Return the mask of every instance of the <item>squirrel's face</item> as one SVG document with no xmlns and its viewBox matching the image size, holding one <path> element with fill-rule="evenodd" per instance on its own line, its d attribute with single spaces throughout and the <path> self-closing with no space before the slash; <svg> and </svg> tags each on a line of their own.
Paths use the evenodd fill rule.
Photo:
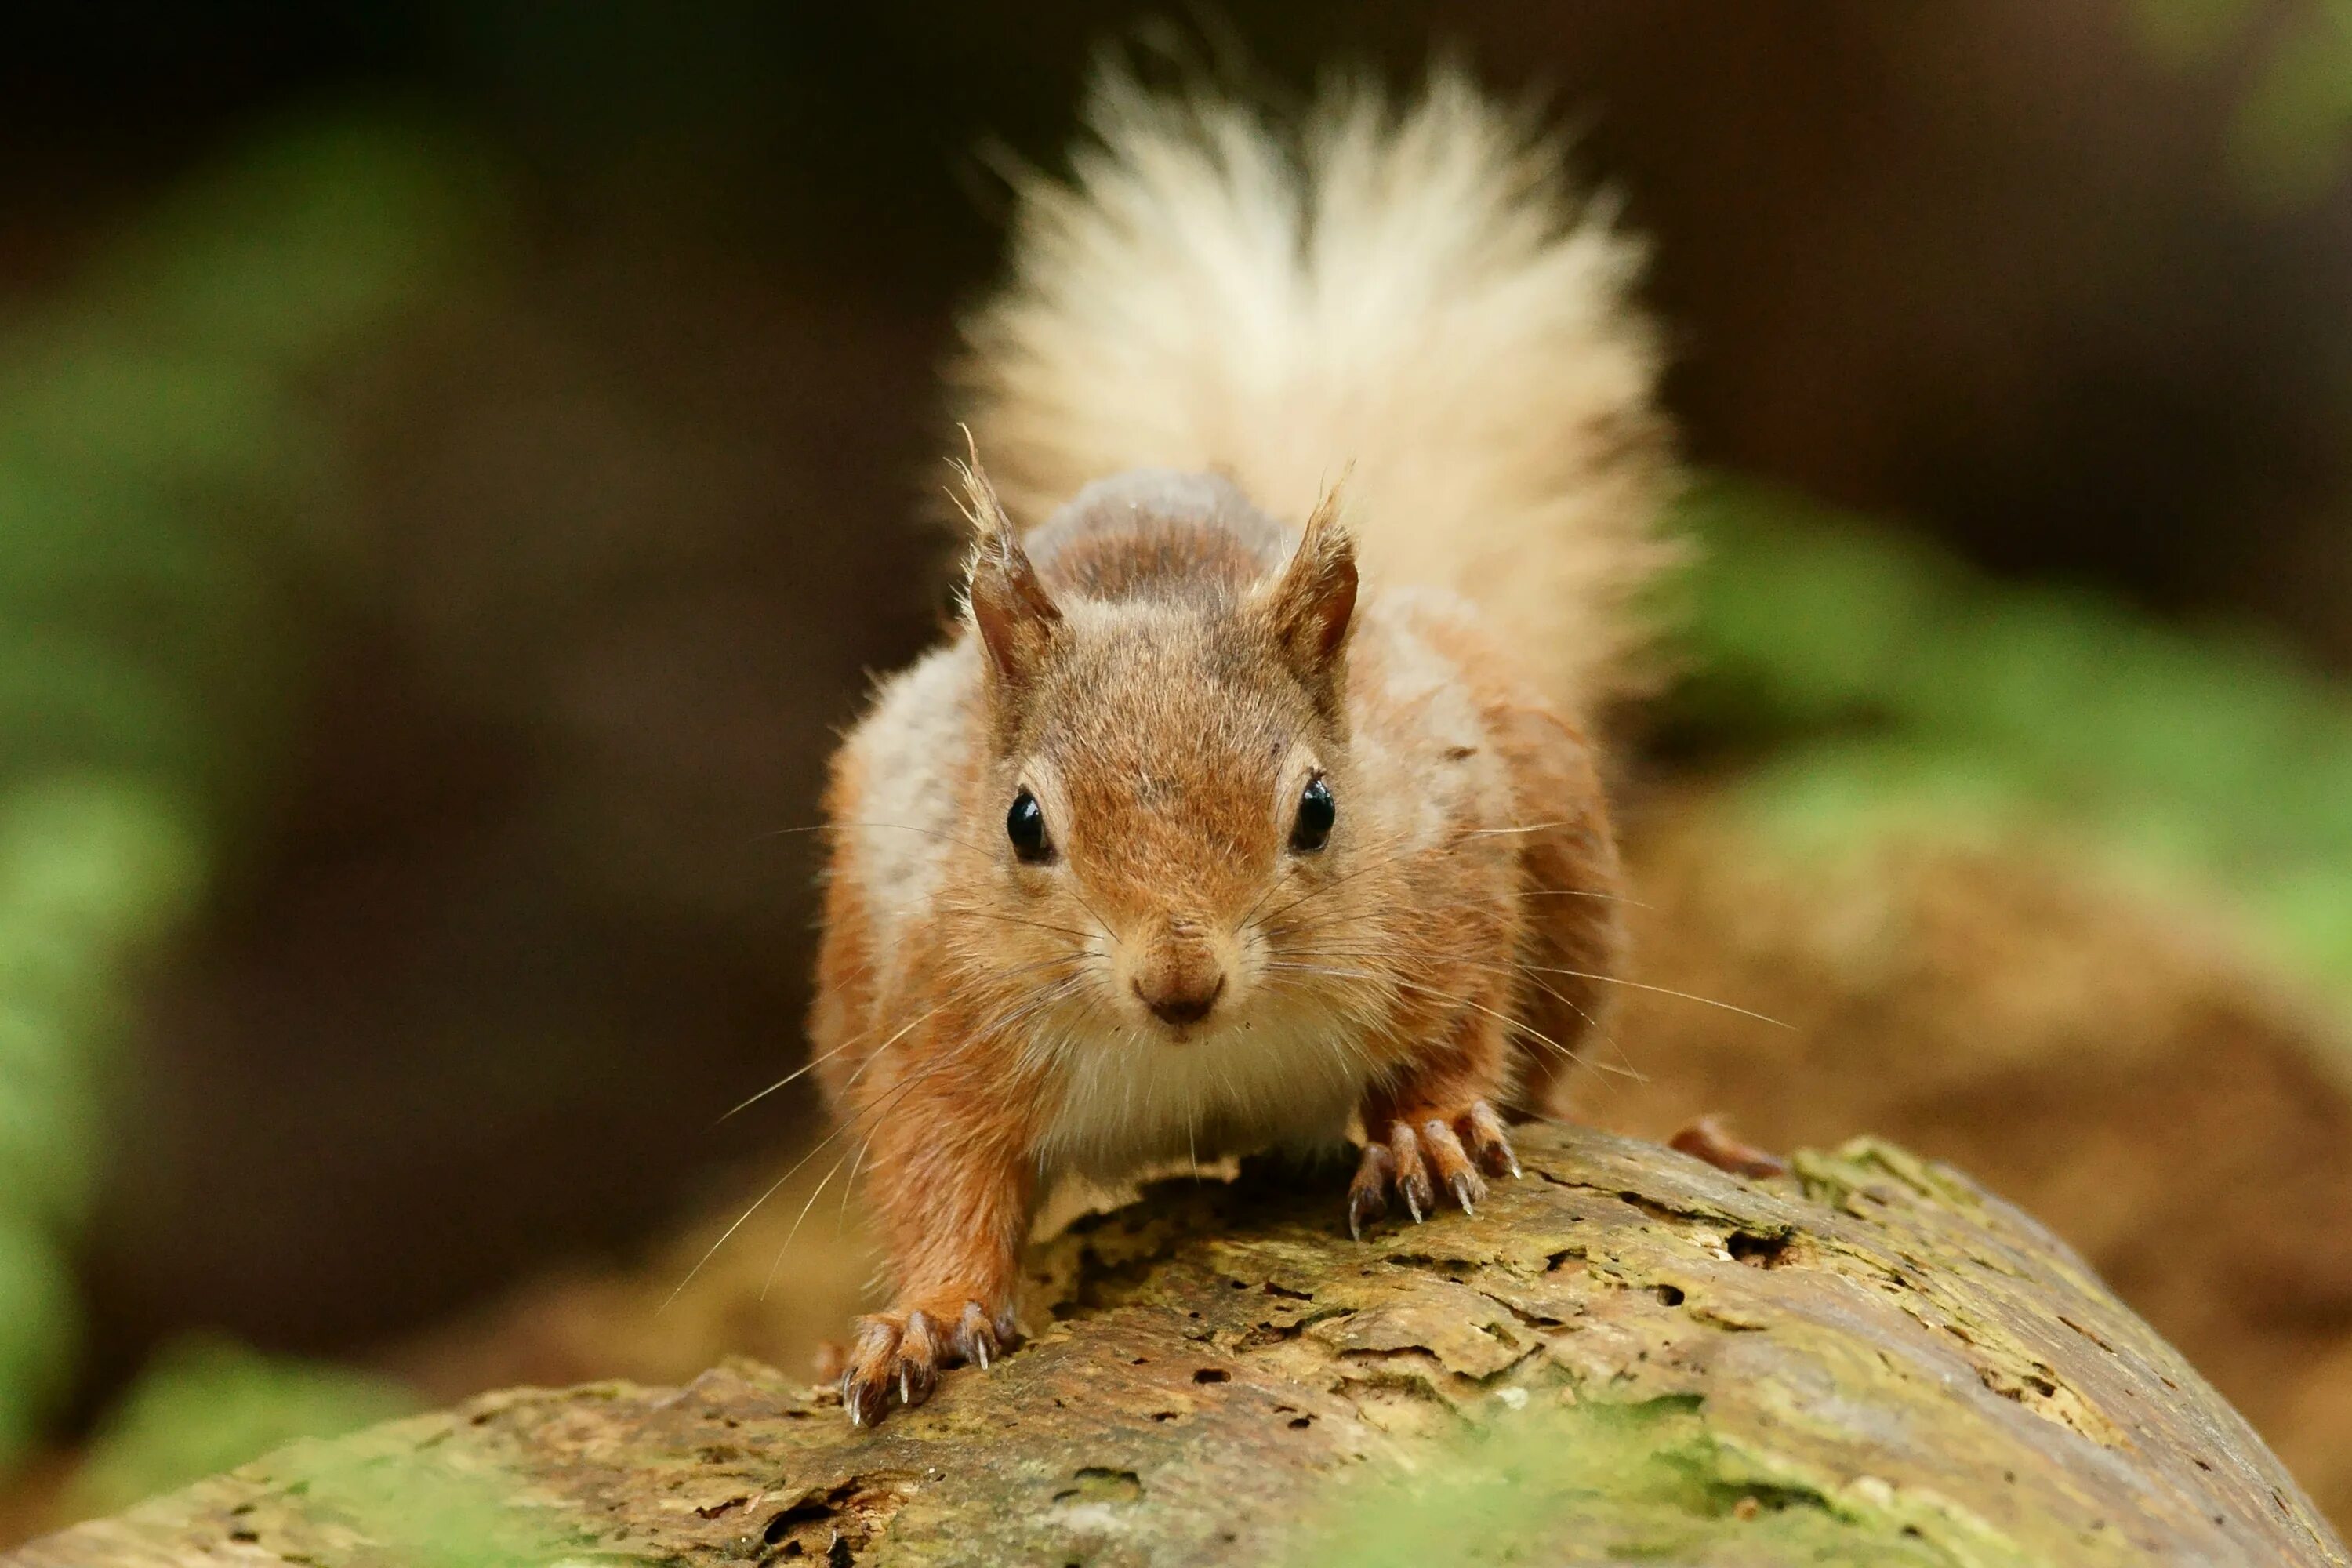
<svg viewBox="0 0 2352 1568">
<path fill-rule="evenodd" d="M 1229 667 L 1231 619 L 1221 615 L 1109 613 L 1075 637 L 1065 666 L 1041 681 L 1039 717 L 992 770 L 998 860 L 994 914 L 1057 927 L 1085 956 L 1079 968 L 1095 1005 L 1148 1037 L 1183 1039 L 1217 1025 L 1252 1023 L 1293 903 L 1342 874 L 1361 833 L 1352 812 L 1345 739 L 1283 672 Z"/>
<path fill-rule="evenodd" d="M 1327 517 L 1312 527 L 1291 564 L 1267 581 L 1235 592 L 1054 604 L 1013 544 L 975 567 L 971 609 L 988 657 L 994 724 L 982 804 L 969 830 L 995 860 L 981 920 L 1077 1013 L 1142 1043 L 1182 1043 L 1211 1034 L 1276 1026 L 1330 977 L 1359 970 L 1329 931 L 1332 899 L 1366 867 L 1375 818 L 1355 800 L 1345 717 L 1342 658 L 1356 583 L 1345 540 Z"/>
</svg>

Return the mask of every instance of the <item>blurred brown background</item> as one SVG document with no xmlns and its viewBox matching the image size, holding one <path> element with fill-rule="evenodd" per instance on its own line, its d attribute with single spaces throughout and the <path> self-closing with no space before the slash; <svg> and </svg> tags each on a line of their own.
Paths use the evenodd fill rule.
<svg viewBox="0 0 2352 1568">
<path fill-rule="evenodd" d="M 75 289 L 89 256 L 188 171 L 257 130 L 338 105 L 388 105 L 475 148 L 499 198 L 496 259 L 421 325 L 320 378 L 361 458 L 353 542 L 369 591 L 329 606 L 296 749 L 191 943 L 157 980 L 117 1100 L 106 1194 L 82 1262 L 94 1341 L 81 1405 L 94 1409 L 163 1336 L 206 1324 L 269 1348 L 334 1352 L 410 1334 L 558 1261 L 631 1256 L 807 1126 L 814 1106 L 795 1092 L 722 1124 L 719 1113 L 797 1061 L 810 940 L 814 804 L 824 753 L 867 679 L 920 647 L 940 612 L 941 537 L 923 523 L 946 443 L 933 370 L 997 254 L 997 154 L 1055 161 L 1093 50 L 1171 36 L 1158 9 L 1119 5 L 543 5 L 451 0 L 333 7 L 99 5 L 22 18 L 0 72 L 0 324 Z M 1579 129 L 1582 159 L 1656 243 L 1653 296 L 1677 344 L 1671 395 L 1695 458 L 1912 522 L 2001 574 L 2102 584 L 2164 615 L 2264 622 L 2327 668 L 2352 662 L 2352 190 L 2324 163 L 2289 190 L 2249 174 L 2241 117 L 2265 62 L 2313 8 L 2253 0 L 2234 16 L 2112 0 L 1990 0 L 1927 8 L 1854 0 L 1379 3 L 1180 17 L 1181 49 L 1296 92 L 1329 64 L 1363 62 L 1406 80 L 1434 47 L 1456 49 L 1499 87 L 1542 90 Z"/>
</svg>

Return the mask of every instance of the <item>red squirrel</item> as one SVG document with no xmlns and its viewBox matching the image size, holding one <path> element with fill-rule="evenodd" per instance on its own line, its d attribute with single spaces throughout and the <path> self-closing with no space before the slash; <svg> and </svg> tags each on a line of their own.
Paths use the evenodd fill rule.
<svg viewBox="0 0 2352 1568">
<path fill-rule="evenodd" d="M 1629 599 L 1671 548 L 1656 529 L 1674 465 L 1655 396 L 1657 335 L 1628 298 L 1640 250 L 1569 187 L 1540 131 L 1443 74 L 1401 108 L 1367 89 L 1342 89 L 1288 131 L 1229 100 L 1101 88 L 1070 184 L 1034 177 L 1020 187 L 1009 284 L 970 321 L 959 383 L 973 455 L 958 498 L 973 528 L 961 620 L 950 641 L 883 685 L 833 763 L 824 935 L 812 1028 L 818 1073 L 878 1212 L 898 1289 L 893 1307 L 862 1319 L 842 1377 L 848 1415 L 861 1424 L 927 1397 L 944 1365 L 988 1363 L 1013 1342 L 1017 1259 L 1041 1193 L 1065 1174 L 1115 1180 L 1167 1162 L 1360 1139 L 1344 1215 L 1356 1231 L 1398 1202 L 1416 1220 L 1517 1173 L 1505 1117 L 1542 1113 L 1598 1015 L 1621 949 L 1617 859 L 1590 721 L 1636 636 Z"/>
</svg>

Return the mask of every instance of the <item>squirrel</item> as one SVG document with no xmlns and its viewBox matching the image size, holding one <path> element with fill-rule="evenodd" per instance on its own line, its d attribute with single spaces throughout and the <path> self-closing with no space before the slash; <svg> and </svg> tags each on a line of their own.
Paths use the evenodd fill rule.
<svg viewBox="0 0 2352 1568">
<path fill-rule="evenodd" d="M 1675 547 L 1658 530 L 1675 465 L 1656 393 L 1659 334 L 1629 298 L 1643 257 L 1601 205 L 1571 188 L 1544 128 L 1444 72 L 1402 103 L 1360 85 L 1333 89 L 1287 131 L 1231 97 L 1098 86 L 1070 179 L 1018 182 L 1009 284 L 968 321 L 957 385 L 971 451 L 956 499 L 972 526 L 961 616 L 949 641 L 882 685 L 835 757 L 812 1058 L 879 1215 L 898 1291 L 890 1310 L 861 1318 L 841 1376 L 845 1409 L 861 1425 L 927 1398 L 944 1366 L 987 1363 L 1015 1342 L 1017 1260 L 1041 1194 L 1067 1174 L 1111 1181 L 1181 1159 L 1361 1142 L 1344 1213 L 1356 1234 L 1399 1199 L 1415 1221 L 1517 1172 L 1505 1117 L 1543 1113 L 1597 1016 L 1621 952 L 1617 860 L 1591 717 L 1622 686 L 1640 632 L 1632 599 Z"/>
</svg>

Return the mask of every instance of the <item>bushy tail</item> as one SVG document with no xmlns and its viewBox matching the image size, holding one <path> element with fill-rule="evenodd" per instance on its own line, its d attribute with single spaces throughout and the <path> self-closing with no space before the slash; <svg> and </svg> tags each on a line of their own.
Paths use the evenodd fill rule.
<svg viewBox="0 0 2352 1568">
<path fill-rule="evenodd" d="M 1551 142 L 1451 74 L 1401 108 L 1361 87 L 1331 93 L 1296 132 L 1276 133 L 1256 111 L 1221 98 L 1157 96 L 1118 79 L 1097 89 L 1072 184 L 1032 179 L 1021 187 L 1009 286 L 970 321 L 959 384 L 979 448 L 1014 517 L 1032 525 L 1087 481 L 1141 465 L 1223 471 L 1273 514 L 1301 521 L 1344 471 L 1343 506 L 1370 581 L 1444 584 L 1472 597 L 1529 657 L 1557 700 L 1580 710 L 1618 684 L 1639 631 L 1630 597 L 1670 553 L 1654 531 L 1673 475 L 1667 428 L 1653 402 L 1661 357 L 1655 331 L 1628 298 L 1643 253 L 1566 184 Z"/>
</svg>

